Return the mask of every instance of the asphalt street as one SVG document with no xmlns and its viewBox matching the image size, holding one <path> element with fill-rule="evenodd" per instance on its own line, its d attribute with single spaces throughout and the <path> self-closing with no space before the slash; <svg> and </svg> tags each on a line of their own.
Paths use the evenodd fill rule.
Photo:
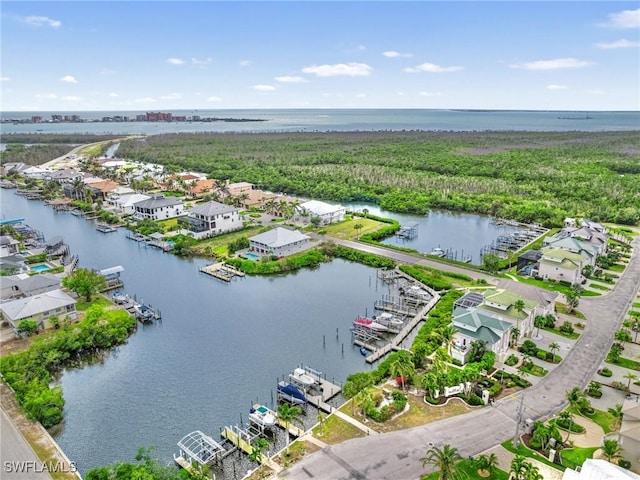
<svg viewBox="0 0 640 480">
<path fill-rule="evenodd" d="M 566 392 L 575 386 L 585 387 L 606 356 L 614 335 L 640 287 L 640 237 L 633 241 L 633 256 L 624 273 L 610 292 L 602 296 L 581 298 L 579 308 L 587 317 L 586 326 L 580 337 L 561 364 L 536 385 L 479 410 L 416 428 L 350 440 L 340 444 L 331 446 L 307 456 L 279 476 L 288 480 L 407 480 L 418 479 L 430 470 L 423 468 L 421 460 L 431 443 L 439 446 L 449 444 L 457 448 L 463 457 L 476 455 L 514 436 L 518 417 L 520 398 L 524 397 L 522 419 L 548 419 L 567 406 Z M 371 251 L 377 247 L 367 246 L 359 250 Z M 397 252 L 392 252 L 393 258 L 406 256 Z M 358 248 L 356 242 L 349 242 L 353 248 Z"/>
</svg>

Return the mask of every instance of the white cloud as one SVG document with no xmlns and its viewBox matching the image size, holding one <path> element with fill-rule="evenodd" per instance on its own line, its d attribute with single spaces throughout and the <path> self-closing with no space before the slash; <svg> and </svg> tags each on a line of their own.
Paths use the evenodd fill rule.
<svg viewBox="0 0 640 480">
<path fill-rule="evenodd" d="M 603 49 L 608 49 L 629 48 L 636 48 L 640 47 L 640 42 L 636 42 L 625 39 L 621 39 L 616 41 L 608 43 L 596 43 L 596 47 Z"/>
<path fill-rule="evenodd" d="M 285 83 L 305 83 L 309 81 L 303 77 L 297 76 L 277 76 L 279 77 L 274 77 L 274 80 L 278 82 Z"/>
<path fill-rule="evenodd" d="M 383 56 L 390 58 L 409 58 L 413 56 L 413 54 L 409 53 L 403 53 L 395 51 L 385 51 L 384 53 L 383 51 Z"/>
<path fill-rule="evenodd" d="M 67 101 L 80 101 L 81 99 L 81 97 L 77 96 L 64 96 L 60 99 Z"/>
<path fill-rule="evenodd" d="M 361 63 L 357 63 L 351 62 L 353 63 L 328 65 L 329 64 L 321 65 L 315 65 L 303 68 L 302 71 L 305 73 L 314 74 L 320 77 L 347 76 L 369 76 L 373 70 L 371 66 Z"/>
<path fill-rule="evenodd" d="M 74 84 L 78 83 L 77 79 L 75 77 L 70 75 L 63 76 L 65 77 L 60 78 L 60 81 L 68 83 L 74 83 Z"/>
<path fill-rule="evenodd" d="M 427 62 L 413 67 L 408 67 L 404 69 L 405 72 L 412 73 L 422 72 L 435 73 L 446 73 L 458 71 L 463 70 L 463 67 L 459 66 L 453 66 L 445 67 L 435 64 Z"/>
<path fill-rule="evenodd" d="M 181 65 L 185 63 L 183 59 L 177 58 L 168 58 L 167 61 L 167 63 L 174 65 Z"/>
<path fill-rule="evenodd" d="M 418 95 L 422 97 L 436 97 L 441 95 L 441 92 L 435 91 L 437 92 L 425 91 L 421 91 Z"/>
<path fill-rule="evenodd" d="M 560 59 L 542 60 L 509 65 L 511 68 L 529 70 L 552 70 L 559 69 L 580 68 L 592 65 L 594 63 L 589 61 L 576 59 L 577 58 L 558 58 Z"/>
<path fill-rule="evenodd" d="M 195 65 L 207 65 L 211 63 L 212 62 L 212 58 L 211 57 L 207 57 L 202 59 L 195 58 L 191 58 L 191 63 Z"/>
<path fill-rule="evenodd" d="M 206 100 L 209 102 L 221 102 L 223 99 L 221 97 L 217 96 L 209 96 Z"/>
<path fill-rule="evenodd" d="M 243 67 L 249 66 L 251 63 L 251 61 L 247 60 L 241 60 L 240 62 L 239 60 L 239 65 Z"/>
<path fill-rule="evenodd" d="M 113 93 L 109 93 L 109 97 L 115 98 L 120 96 L 119 94 L 115 93 L 111 92 Z"/>
<path fill-rule="evenodd" d="M 183 95 L 180 93 L 170 93 L 170 94 L 158 97 L 161 99 L 164 100 L 176 100 L 181 99 Z"/>
<path fill-rule="evenodd" d="M 554 84 L 550 84 L 545 87 L 549 90 L 567 90 L 568 88 L 567 86 L 563 85 Z"/>
<path fill-rule="evenodd" d="M 35 96 L 36 98 L 45 99 L 56 99 L 59 97 L 55 94 L 53 93 L 47 93 L 45 94 L 36 94 Z"/>
<path fill-rule="evenodd" d="M 157 101 L 153 98 L 149 97 L 142 97 L 144 98 L 139 98 L 134 100 L 134 103 L 154 103 Z"/>
<path fill-rule="evenodd" d="M 269 85 L 254 85 L 253 88 L 255 90 L 263 92 L 268 92 L 275 91 L 276 89 L 276 87 Z"/>
<path fill-rule="evenodd" d="M 27 24 L 38 27 L 45 26 L 49 26 L 53 28 L 59 28 L 63 24 L 59 20 L 55 20 L 45 16 L 27 16 L 24 20 Z"/>
<path fill-rule="evenodd" d="M 0 81 L 2 82 L 6 82 L 10 81 L 10 77 L 8 77 L 2 76 L 4 77 L 0 77 Z"/>
<path fill-rule="evenodd" d="M 635 10 L 626 10 L 608 15 L 609 20 L 599 26 L 618 29 L 627 29 L 640 28 L 640 8 Z"/>
</svg>

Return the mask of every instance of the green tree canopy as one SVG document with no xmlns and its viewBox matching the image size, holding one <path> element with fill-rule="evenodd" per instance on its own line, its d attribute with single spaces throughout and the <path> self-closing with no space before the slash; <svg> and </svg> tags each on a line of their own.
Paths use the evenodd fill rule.
<svg viewBox="0 0 640 480">
<path fill-rule="evenodd" d="M 73 291 L 80 296 L 85 297 L 86 301 L 90 303 L 92 295 L 102 290 L 106 287 L 106 281 L 104 277 L 95 271 L 83 268 L 79 268 L 63 279 L 62 282 L 63 287 Z"/>
</svg>

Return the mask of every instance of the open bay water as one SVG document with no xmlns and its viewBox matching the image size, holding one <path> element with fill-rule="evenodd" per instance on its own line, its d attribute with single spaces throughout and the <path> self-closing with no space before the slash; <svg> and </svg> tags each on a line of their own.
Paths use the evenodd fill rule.
<svg viewBox="0 0 640 480">
<path fill-rule="evenodd" d="M 183 132 L 234 132 L 357 131 L 405 130 L 448 131 L 617 131 L 640 129 L 640 111 L 568 112 L 564 111 L 459 110 L 413 109 L 243 109 L 239 110 L 170 110 L 174 115 L 263 120 L 258 122 L 123 122 L 47 123 L 14 124 L 9 122 L 2 123 L 2 133 L 56 133 L 133 134 L 148 135 Z M 53 114 L 78 115 L 87 121 L 117 115 L 133 118 L 145 111 L 96 112 L 84 111 L 62 112 L 1 112 L 2 119 L 30 119 L 32 115 L 40 115 L 47 121 Z"/>
</svg>

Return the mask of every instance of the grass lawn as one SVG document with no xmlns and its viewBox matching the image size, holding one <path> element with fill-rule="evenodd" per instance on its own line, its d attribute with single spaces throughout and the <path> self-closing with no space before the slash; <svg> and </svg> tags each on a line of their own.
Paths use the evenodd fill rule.
<svg viewBox="0 0 640 480">
<path fill-rule="evenodd" d="M 228 256 L 228 250 L 227 245 L 232 242 L 242 237 L 250 237 L 262 232 L 271 229 L 259 226 L 250 227 L 237 231 L 217 236 L 203 240 L 193 247 L 195 255 L 205 257 L 214 255 L 219 256 Z"/>
<path fill-rule="evenodd" d="M 408 394 L 408 403 L 410 407 L 408 411 L 397 416 L 381 424 L 364 418 L 357 409 L 355 413 L 352 412 L 351 401 L 341 407 L 340 411 L 352 417 L 376 431 L 381 432 L 388 432 L 410 428 L 426 424 L 461 414 L 470 412 L 472 409 L 460 399 L 452 399 L 446 406 L 432 406 L 425 403 L 422 396 Z"/>
<path fill-rule="evenodd" d="M 546 331 L 552 333 L 571 339 L 575 339 L 579 338 L 580 334 L 575 332 L 571 333 L 571 334 L 559 331 L 559 330 L 553 328 L 545 327 L 540 327 L 541 329 Z"/>
<path fill-rule="evenodd" d="M 177 217 L 173 217 L 175 218 L 171 218 L 164 220 L 158 221 L 157 223 L 162 227 L 163 231 L 163 233 L 166 233 L 172 230 L 172 228 L 176 228 L 178 224 L 178 220 Z"/>
<path fill-rule="evenodd" d="M 512 440 L 508 440 L 500 444 L 505 448 L 511 452 L 515 454 L 528 458 L 532 458 L 541 462 L 551 467 L 559 470 L 564 471 L 566 467 L 561 466 L 549 461 L 547 458 L 523 445 L 520 441 L 516 450 L 513 446 Z"/>
<path fill-rule="evenodd" d="M 640 302 L 634 302 L 633 304 L 632 302 L 632 307 L 635 308 L 640 309 Z M 640 299 L 640 296 L 639 297 Z"/>
<path fill-rule="evenodd" d="M 555 311 L 560 314 L 563 314 L 575 316 L 577 318 L 585 320 L 586 318 L 583 313 L 578 310 L 575 310 L 571 313 L 569 313 L 567 305 L 563 303 L 557 302 L 555 304 Z"/>
<path fill-rule="evenodd" d="M 617 362 L 612 362 L 609 355 L 608 355 L 605 360 L 608 363 L 623 367 L 628 369 L 635 370 L 640 370 L 640 362 L 630 359 L 624 357 L 620 357 Z"/>
<path fill-rule="evenodd" d="M 623 272 L 626 266 L 626 265 L 617 263 L 619 264 L 616 264 L 612 265 L 607 269 L 615 272 Z"/>
<path fill-rule="evenodd" d="M 495 469 L 489 477 L 483 477 L 478 474 L 478 471 L 471 460 L 464 460 L 456 464 L 456 471 L 462 474 L 462 478 L 471 480 L 491 478 L 491 480 L 508 480 L 509 476 L 509 473 L 499 469 Z M 428 475 L 423 476 L 421 480 L 439 480 L 439 472 L 434 472 Z"/>
<path fill-rule="evenodd" d="M 595 451 L 599 449 L 599 447 L 590 447 L 586 448 L 566 448 L 561 451 L 561 457 L 565 466 L 572 468 L 583 465 L 586 460 L 592 458 Z"/>
<path fill-rule="evenodd" d="M 548 370 L 547 370 L 540 366 L 535 364 L 531 364 L 528 368 L 524 368 L 524 366 L 519 367 L 518 370 L 522 372 L 526 372 L 532 375 L 539 377 L 544 377 L 547 373 L 548 375 Z"/>
<path fill-rule="evenodd" d="M 359 217 L 347 217 L 347 219 L 341 222 L 324 226 L 322 228 L 327 236 L 336 237 L 336 238 L 352 240 L 364 234 L 376 231 L 388 225 L 388 224 L 367 218 Z M 362 225 L 362 229 L 355 229 L 354 225 Z"/>
<path fill-rule="evenodd" d="M 549 282 L 535 279 L 534 278 L 517 275 L 512 275 L 520 282 L 529 284 L 537 286 L 543 289 L 554 291 L 565 294 L 571 291 L 572 289 L 571 287 L 562 284 Z"/>
<path fill-rule="evenodd" d="M 607 434 L 613 431 L 613 427 L 616 422 L 616 418 L 607 411 L 594 409 L 594 415 L 586 415 L 578 413 L 577 409 L 568 408 L 567 410 L 580 415 L 593 421 L 600 426 L 603 430 L 604 434 Z"/>
<path fill-rule="evenodd" d="M 313 435 L 324 443 L 331 444 L 339 444 L 346 440 L 366 436 L 366 433 L 355 426 L 343 420 L 335 415 L 330 415 L 324 420 L 322 429 L 318 424 L 312 431 Z"/>
<path fill-rule="evenodd" d="M 114 304 L 102 295 L 93 295 L 91 302 L 86 302 L 83 297 L 79 297 L 76 304 L 76 311 L 84 311 L 88 310 L 91 306 L 96 305 L 109 306 Z"/>
<path fill-rule="evenodd" d="M 607 287 L 607 286 L 595 283 L 590 283 L 588 286 L 588 288 L 592 288 L 600 290 L 607 291 L 611 290 L 611 288 Z"/>
</svg>

